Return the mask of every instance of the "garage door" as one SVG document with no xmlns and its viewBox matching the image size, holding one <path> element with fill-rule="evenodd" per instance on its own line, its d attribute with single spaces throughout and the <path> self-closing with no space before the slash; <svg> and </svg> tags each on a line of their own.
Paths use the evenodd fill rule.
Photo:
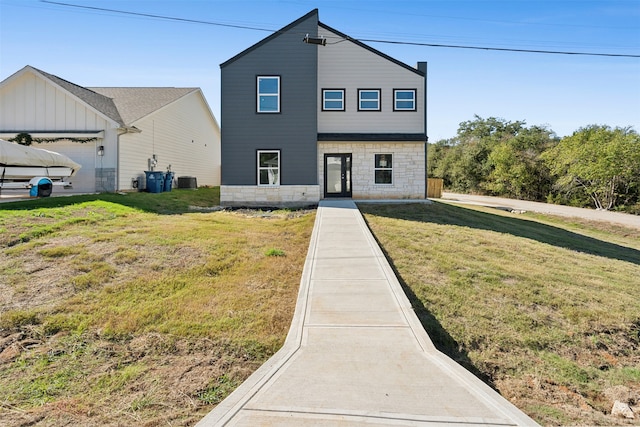
<svg viewBox="0 0 640 427">
<path fill-rule="evenodd" d="M 62 154 L 67 156 L 82 166 L 78 173 L 67 180 L 72 182 L 72 189 L 63 189 L 63 187 L 55 187 L 53 191 L 55 194 L 70 193 L 92 193 L 96 192 L 95 166 L 96 158 L 96 142 L 81 143 L 68 141 L 63 141 L 48 144 L 36 145 L 37 148 L 42 148 Z"/>
</svg>

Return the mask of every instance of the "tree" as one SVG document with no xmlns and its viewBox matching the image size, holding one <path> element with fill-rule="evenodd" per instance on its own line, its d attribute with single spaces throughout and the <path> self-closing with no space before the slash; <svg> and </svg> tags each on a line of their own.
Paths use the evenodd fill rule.
<svg viewBox="0 0 640 427">
<path fill-rule="evenodd" d="M 537 200 L 545 196 L 544 191 L 550 187 L 548 171 L 539 158 L 539 154 L 555 141 L 553 132 L 543 127 L 526 128 L 524 120 L 512 122 L 493 117 L 485 118 L 475 115 L 474 119 L 460 123 L 456 138 L 437 142 L 428 170 L 434 176 L 444 178 L 444 185 L 454 191 L 483 193 L 488 191 L 493 194 L 527 198 Z"/>
<path fill-rule="evenodd" d="M 553 187 L 550 172 L 541 157 L 542 152 L 550 148 L 557 143 L 557 138 L 553 132 L 545 127 L 539 126 L 534 126 L 530 128 L 523 128 L 513 137 L 500 142 L 490 153 L 487 162 L 491 170 L 484 187 L 493 194 L 528 200 L 544 200 Z"/>
<path fill-rule="evenodd" d="M 582 191 L 589 197 L 597 209 L 609 210 L 615 207 L 621 196 L 636 195 L 640 184 L 640 136 L 633 129 L 617 127 L 613 129 L 608 126 L 591 125 L 574 132 L 571 136 L 563 138 L 559 144 L 543 153 L 543 158 L 553 174 L 557 177 L 556 188 L 564 192 Z"/>
</svg>

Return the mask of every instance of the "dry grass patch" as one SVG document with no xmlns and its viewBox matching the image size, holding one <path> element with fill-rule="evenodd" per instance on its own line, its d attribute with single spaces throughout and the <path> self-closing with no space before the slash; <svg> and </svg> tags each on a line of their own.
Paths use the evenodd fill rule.
<svg viewBox="0 0 640 427">
<path fill-rule="evenodd" d="M 9 237 L 0 243 L 0 385 L 0 425 L 193 425 L 282 345 L 294 311 L 300 277 L 315 216 L 314 211 L 272 212 L 267 216 L 236 212 L 179 211 L 190 204 L 185 195 L 172 196 L 168 206 L 156 206 L 156 212 L 167 212 L 178 199 L 177 211 L 169 215 L 150 212 L 149 194 L 142 194 L 144 209 L 134 207 L 134 194 L 126 195 L 127 205 L 100 200 L 82 201 L 61 206 L 32 209 L 0 209 L 0 220 Z M 25 240 L 16 236 L 45 225 L 42 218 L 46 218 L 47 232 L 30 234 Z M 206 207 L 205 199 L 200 192 L 193 205 Z M 270 248 L 277 248 L 284 255 L 268 256 Z"/>
<path fill-rule="evenodd" d="M 535 215 L 516 215 L 483 208 L 467 208 L 436 203 L 429 205 L 361 205 L 365 218 L 396 269 L 427 331 L 438 348 L 460 362 L 543 425 L 605 425 L 640 422 L 615 419 L 608 415 L 615 400 L 623 400 L 640 410 L 640 300 L 638 291 L 640 272 L 640 231 L 621 227 Z"/>
</svg>

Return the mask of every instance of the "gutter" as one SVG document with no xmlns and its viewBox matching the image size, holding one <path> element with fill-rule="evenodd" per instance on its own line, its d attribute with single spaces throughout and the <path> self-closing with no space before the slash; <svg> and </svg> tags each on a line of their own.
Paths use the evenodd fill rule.
<svg viewBox="0 0 640 427">
<path fill-rule="evenodd" d="M 424 146 L 424 162 L 425 168 L 424 172 L 425 192 L 425 199 L 428 199 L 428 128 L 427 123 L 428 115 L 427 108 L 428 104 L 427 99 L 427 62 L 418 62 L 417 67 L 424 75 L 423 103 L 424 111 L 424 135 L 425 139 Z"/>
</svg>

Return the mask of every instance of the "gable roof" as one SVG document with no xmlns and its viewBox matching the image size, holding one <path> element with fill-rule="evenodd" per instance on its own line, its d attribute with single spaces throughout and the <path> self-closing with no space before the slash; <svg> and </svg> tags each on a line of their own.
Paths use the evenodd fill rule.
<svg viewBox="0 0 640 427">
<path fill-rule="evenodd" d="M 109 118 L 115 121 L 123 127 L 125 124 L 115 104 L 111 98 L 95 92 L 87 88 L 77 85 L 52 74 L 43 71 L 31 66 L 26 66 L 66 90 Z"/>
<path fill-rule="evenodd" d="M 89 89 L 112 100 L 119 113 L 126 124 L 130 125 L 136 121 L 192 92 L 197 91 L 198 88 L 153 87 L 152 87 L 93 87 Z"/>
<path fill-rule="evenodd" d="M 269 36 L 265 38 L 219 65 L 221 68 L 226 66 L 261 46 L 267 43 L 279 35 L 288 31 L 302 22 L 314 16 L 318 21 L 319 12 L 317 8 L 316 8 L 281 29 L 274 32 Z M 425 74 L 421 71 L 383 53 L 359 41 L 354 39 L 347 35 L 319 21 L 318 22 L 318 26 L 336 34 L 348 41 L 357 45 L 377 55 L 402 67 L 419 75 L 424 77 Z M 327 49 L 331 47 L 323 47 Z"/>
<path fill-rule="evenodd" d="M 319 21 L 319 27 L 323 28 L 336 34 L 348 41 L 357 45 L 377 55 L 402 67 L 419 75 L 424 77 L 425 74 L 422 71 L 383 53 L 374 48 L 354 39 L 347 35 Z"/>
<path fill-rule="evenodd" d="M 302 22 L 310 18 L 315 16 L 316 20 L 318 19 L 318 9 L 316 8 L 311 11 L 293 22 L 284 27 L 279 30 L 275 31 L 270 35 L 221 64 L 220 65 L 221 68 L 226 66 L 261 46 L 267 43 L 282 34 L 288 32 L 288 31 Z"/>
<path fill-rule="evenodd" d="M 30 71 L 50 81 L 73 95 L 110 119 L 115 121 L 122 127 L 130 126 L 133 122 L 154 112 L 188 94 L 200 90 L 198 88 L 152 87 L 84 87 L 68 81 L 64 79 L 31 66 L 27 65 L 23 69 L 6 79 L 3 83 L 15 76 L 25 71 Z"/>
</svg>

